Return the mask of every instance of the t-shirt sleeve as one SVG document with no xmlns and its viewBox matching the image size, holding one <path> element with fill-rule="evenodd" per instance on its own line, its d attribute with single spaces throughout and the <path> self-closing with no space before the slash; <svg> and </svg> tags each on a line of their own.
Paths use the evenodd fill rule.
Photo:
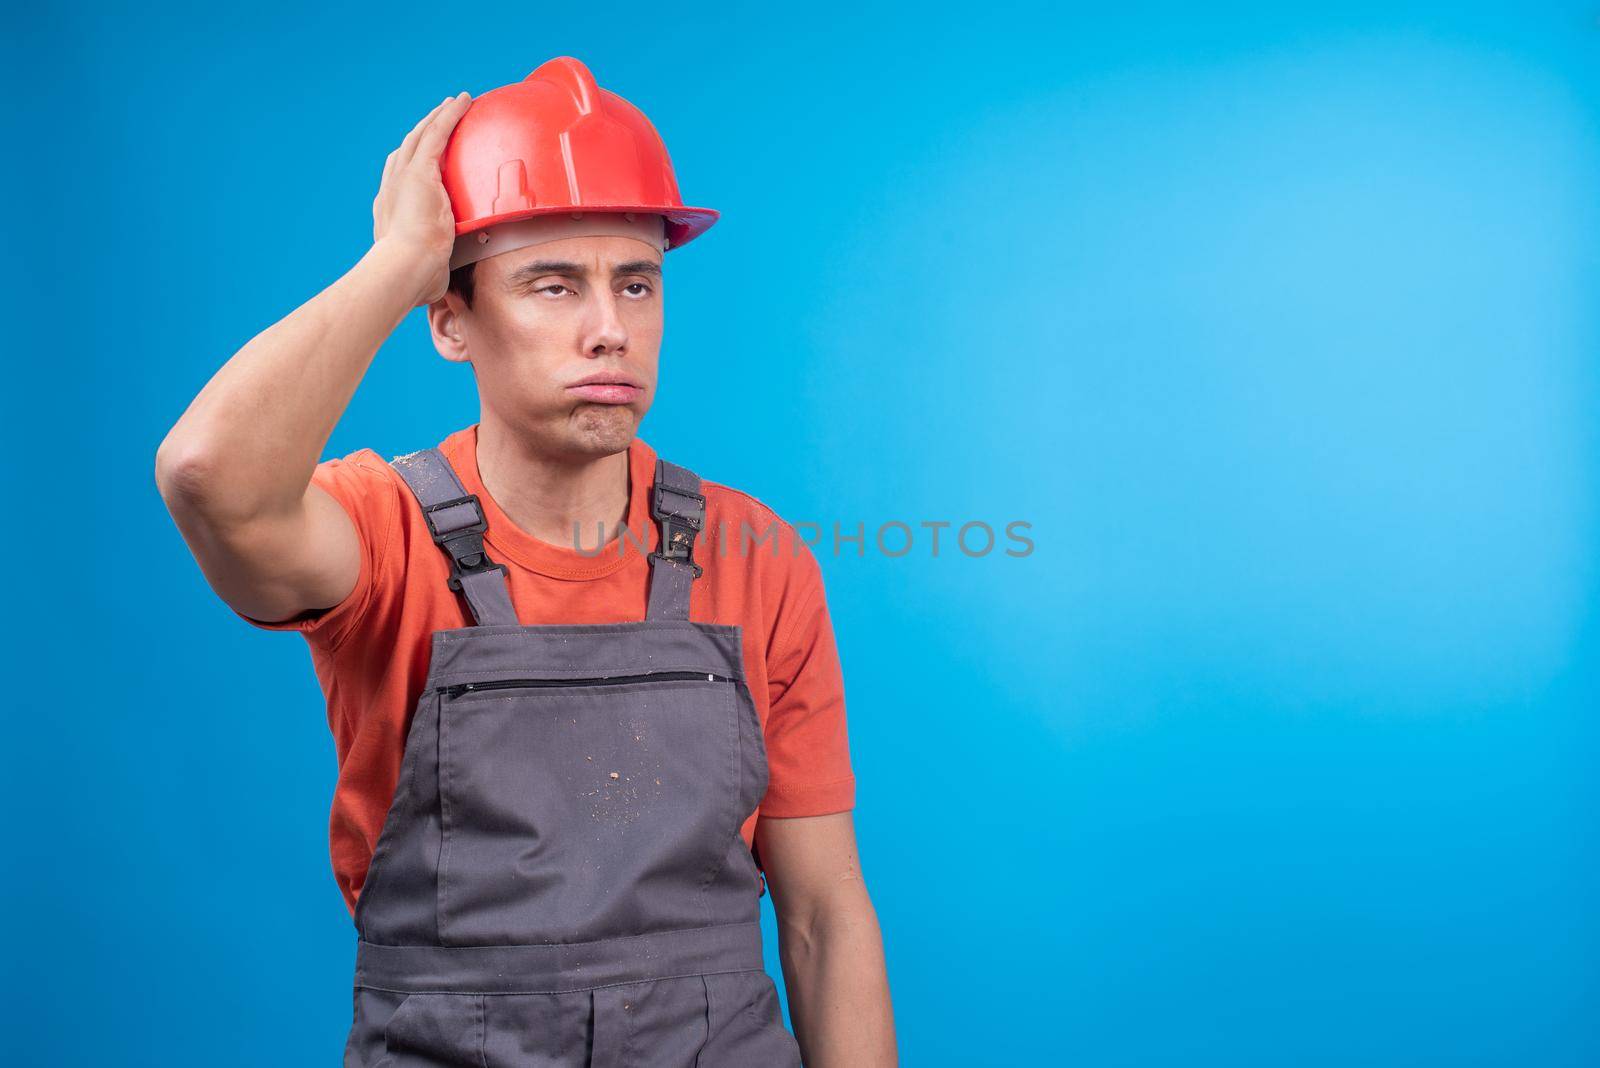
<svg viewBox="0 0 1600 1068">
<path fill-rule="evenodd" d="M 770 707 L 764 735 L 769 769 L 769 787 L 759 810 L 764 817 L 802 817 L 846 811 L 854 807 L 855 782 L 850 761 L 842 673 L 820 571 L 808 547 L 800 553 L 797 581 L 780 609 L 768 669 Z"/>
<path fill-rule="evenodd" d="M 363 620 L 374 600 L 374 595 L 399 517 L 396 487 L 381 457 L 366 448 L 343 457 L 325 460 L 315 468 L 311 480 L 342 506 L 354 524 L 360 546 L 360 569 L 355 588 L 337 605 L 312 610 L 282 621 L 263 621 L 233 610 L 243 621 L 263 630 L 300 632 L 309 643 L 332 650 L 338 648 Z"/>
</svg>

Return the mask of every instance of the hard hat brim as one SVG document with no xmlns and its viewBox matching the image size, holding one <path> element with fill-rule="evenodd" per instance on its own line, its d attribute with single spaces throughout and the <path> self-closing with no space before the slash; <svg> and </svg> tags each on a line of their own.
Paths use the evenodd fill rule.
<svg viewBox="0 0 1600 1068">
<path fill-rule="evenodd" d="M 524 209 L 456 224 L 456 237 L 503 223 L 536 216 L 569 213 L 617 213 L 628 212 L 663 215 L 666 221 L 666 233 L 669 251 L 687 244 L 710 228 L 720 217 L 720 212 L 714 209 L 698 207 L 637 204 L 585 204 L 580 206 L 572 205 L 556 205 L 532 209 Z"/>
</svg>

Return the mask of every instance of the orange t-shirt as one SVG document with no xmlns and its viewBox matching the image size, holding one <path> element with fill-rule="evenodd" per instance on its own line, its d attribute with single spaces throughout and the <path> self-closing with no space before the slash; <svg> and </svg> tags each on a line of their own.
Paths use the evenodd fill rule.
<svg viewBox="0 0 1600 1068">
<path fill-rule="evenodd" d="M 355 588 L 340 604 L 275 623 L 239 616 L 261 629 L 299 631 L 308 643 L 325 698 L 339 769 L 331 813 L 330 850 L 335 877 L 352 913 L 396 787 L 409 723 L 427 676 L 431 632 L 472 625 L 462 596 L 448 588 L 449 558 L 431 539 L 418 502 L 397 472 L 370 448 L 319 463 L 312 478 L 350 513 L 361 542 L 360 574 Z M 705 481 L 706 519 L 693 554 L 705 573 L 692 584 L 691 620 L 741 626 L 747 682 L 763 726 L 769 766 L 769 790 L 740 833 L 751 844 L 758 817 L 804 817 L 848 810 L 854 806 L 854 780 L 849 759 L 842 677 L 818 564 L 803 538 L 759 501 L 729 487 Z M 649 501 L 657 454 L 638 438 L 629 448 L 630 496 L 627 524 L 634 534 L 612 540 L 596 555 L 538 540 L 514 525 L 483 487 L 476 462 L 477 424 L 451 433 L 439 446 L 487 516 L 486 549 L 493 562 L 506 564 L 512 602 L 522 624 L 626 623 L 645 619 L 649 565 L 638 545 L 652 551 L 659 540 Z"/>
</svg>

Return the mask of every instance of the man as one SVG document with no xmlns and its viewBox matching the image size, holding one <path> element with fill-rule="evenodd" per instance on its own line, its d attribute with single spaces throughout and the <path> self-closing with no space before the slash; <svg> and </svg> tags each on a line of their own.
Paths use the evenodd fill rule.
<svg viewBox="0 0 1600 1068">
<path fill-rule="evenodd" d="M 341 770 L 330 824 L 333 866 L 359 932 L 355 1001 L 346 1065 L 642 1065 L 890 1065 L 896 1056 L 879 928 L 857 864 L 841 679 L 817 563 L 796 532 L 753 498 L 659 459 L 636 433 L 653 400 L 663 325 L 662 255 L 709 228 L 717 213 L 683 206 L 664 147 L 642 112 L 598 86 L 584 65 L 566 56 L 473 101 L 464 93 L 433 108 L 387 159 L 374 207 L 374 245 L 345 276 L 244 347 L 207 384 L 162 443 L 155 468 L 162 495 L 215 592 L 251 624 L 303 634 L 325 692 Z M 317 459 L 376 350 L 412 307 L 424 305 L 439 354 L 473 367 L 482 418 L 431 448 L 385 462 L 368 448 L 318 464 Z M 758 897 L 770 887 L 795 1034 L 789 1035 L 761 960 Z"/>
</svg>

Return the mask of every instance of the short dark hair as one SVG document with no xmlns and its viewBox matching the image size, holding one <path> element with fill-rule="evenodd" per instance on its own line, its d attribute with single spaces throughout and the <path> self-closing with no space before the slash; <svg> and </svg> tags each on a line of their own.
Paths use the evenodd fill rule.
<svg viewBox="0 0 1600 1068">
<path fill-rule="evenodd" d="M 450 272 L 448 288 L 459 293 L 467 307 L 471 307 L 474 296 L 475 284 L 475 261 L 457 268 Z"/>
</svg>

